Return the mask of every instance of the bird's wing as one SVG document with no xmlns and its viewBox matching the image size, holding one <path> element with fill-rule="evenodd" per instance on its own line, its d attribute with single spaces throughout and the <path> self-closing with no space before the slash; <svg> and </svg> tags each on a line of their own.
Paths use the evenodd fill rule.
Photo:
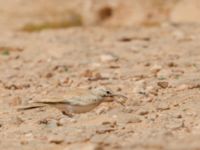
<svg viewBox="0 0 200 150">
<path fill-rule="evenodd" d="M 82 89 L 78 89 L 76 90 L 70 90 L 66 91 L 66 94 L 62 95 L 52 96 L 39 99 L 34 101 L 34 103 L 39 103 L 52 104 L 63 103 L 73 105 L 83 105 L 88 101 L 84 99 L 87 99 L 88 95 L 91 95 L 89 91 L 87 90 Z"/>
<path fill-rule="evenodd" d="M 40 101 L 36 101 L 33 103 L 44 104 L 53 104 L 51 105 L 56 104 L 62 104 L 73 105 L 78 106 L 83 105 L 81 106 L 86 105 L 88 104 L 82 99 L 84 98 L 77 97 L 69 98 L 67 99 L 63 97 L 58 98 L 58 97 L 54 98 L 42 99 Z"/>
</svg>

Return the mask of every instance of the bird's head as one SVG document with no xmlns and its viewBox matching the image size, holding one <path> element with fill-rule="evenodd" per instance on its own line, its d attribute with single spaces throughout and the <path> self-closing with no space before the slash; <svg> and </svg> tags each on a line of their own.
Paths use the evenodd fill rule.
<svg viewBox="0 0 200 150">
<path fill-rule="evenodd" d="M 114 94 L 113 93 L 110 89 L 102 87 L 100 87 L 92 89 L 93 94 L 94 94 L 98 96 L 105 97 L 110 97 Z"/>
<path fill-rule="evenodd" d="M 108 88 L 103 87 L 99 87 L 92 90 L 92 91 L 94 95 L 101 96 L 102 97 L 104 101 L 109 102 L 113 101 L 115 97 L 126 99 L 128 98 L 120 94 L 114 94 L 113 91 Z M 123 103 L 117 100 L 116 102 L 120 103 L 121 104 Z"/>
</svg>

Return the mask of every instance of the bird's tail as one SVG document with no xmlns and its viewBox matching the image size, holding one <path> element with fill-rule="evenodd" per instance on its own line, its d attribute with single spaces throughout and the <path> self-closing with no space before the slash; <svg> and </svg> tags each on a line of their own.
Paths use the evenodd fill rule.
<svg viewBox="0 0 200 150">
<path fill-rule="evenodd" d="M 20 111 L 32 109 L 44 107 L 46 106 L 44 105 L 35 104 L 35 105 L 21 106 L 16 109 L 19 111 Z"/>
</svg>

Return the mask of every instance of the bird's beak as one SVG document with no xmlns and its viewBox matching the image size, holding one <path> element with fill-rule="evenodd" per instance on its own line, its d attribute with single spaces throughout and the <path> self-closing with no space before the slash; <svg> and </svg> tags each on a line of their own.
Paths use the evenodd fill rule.
<svg viewBox="0 0 200 150">
<path fill-rule="evenodd" d="M 120 94 L 113 94 L 112 97 L 117 97 L 125 99 L 129 99 L 125 96 Z"/>
<path fill-rule="evenodd" d="M 129 99 L 125 96 L 120 94 L 113 94 L 112 97 L 116 97 L 123 98 L 125 100 Z M 121 101 L 117 100 L 115 101 L 123 106 L 126 106 L 124 105 L 125 101 Z"/>
</svg>

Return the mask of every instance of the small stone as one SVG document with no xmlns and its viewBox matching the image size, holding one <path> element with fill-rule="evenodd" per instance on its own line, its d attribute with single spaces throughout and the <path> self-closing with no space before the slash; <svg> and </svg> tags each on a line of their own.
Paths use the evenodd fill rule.
<svg viewBox="0 0 200 150">
<path fill-rule="evenodd" d="M 109 121 L 105 121 L 101 123 L 103 124 L 101 125 L 109 126 L 113 128 L 117 125 L 116 121 L 111 122 Z"/>
<path fill-rule="evenodd" d="M 64 137 L 56 135 L 52 135 L 54 136 L 49 137 L 48 141 L 51 143 L 58 144 L 60 144 L 64 142 Z"/>
<path fill-rule="evenodd" d="M 132 118 L 128 118 L 126 123 L 139 123 L 143 121 L 138 117 L 130 117 Z"/>
<path fill-rule="evenodd" d="M 98 72 L 91 70 L 86 70 L 80 75 L 87 78 L 88 78 L 89 81 L 94 81 L 107 79 L 103 77 L 102 76 L 99 72 Z"/>
<path fill-rule="evenodd" d="M 198 84 L 192 84 L 188 86 L 188 89 L 195 89 L 195 88 L 199 89 L 200 88 L 200 84 L 196 83 Z"/>
<path fill-rule="evenodd" d="M 183 91 L 189 89 L 189 86 L 185 84 L 183 84 L 176 87 L 177 92 L 178 91 Z"/>
<path fill-rule="evenodd" d="M 147 94 L 148 93 L 154 90 L 154 87 L 152 86 L 147 86 L 145 90 L 146 90 Z"/>
<path fill-rule="evenodd" d="M 140 81 L 135 82 L 133 92 L 134 90 L 134 93 L 140 94 L 145 93 L 143 94 L 147 93 L 145 91 L 146 86 L 146 82 L 144 80 L 140 80 Z"/>
<path fill-rule="evenodd" d="M 115 129 L 109 126 L 100 126 L 102 127 L 98 127 L 96 131 L 97 134 L 103 134 L 111 132 L 115 130 Z"/>
<path fill-rule="evenodd" d="M 146 102 L 149 103 L 153 101 L 155 99 L 152 97 L 146 97 L 143 99 L 141 100 L 146 103 Z"/>
<path fill-rule="evenodd" d="M 143 109 L 139 109 L 137 113 L 139 113 L 137 114 L 144 116 L 142 115 L 146 115 L 150 112 L 147 110 Z"/>
<path fill-rule="evenodd" d="M 162 82 L 156 82 L 158 83 L 156 84 L 162 88 L 167 88 L 169 84 L 169 83 L 165 81 L 160 81 Z"/>
<path fill-rule="evenodd" d="M 58 125 L 61 126 L 65 125 L 70 122 L 69 121 L 67 118 L 66 118 L 62 118 L 58 121 Z"/>
<path fill-rule="evenodd" d="M 48 119 L 41 119 L 43 120 L 39 120 L 38 123 L 39 124 L 43 124 L 47 125 L 48 123 Z"/>
<path fill-rule="evenodd" d="M 100 60 L 103 62 L 108 62 L 117 61 L 118 59 L 119 58 L 115 56 L 110 54 L 103 54 L 100 56 Z"/>
<path fill-rule="evenodd" d="M 184 122 L 181 120 L 174 120 L 169 123 L 165 125 L 167 126 L 164 126 L 169 129 L 176 130 L 181 128 L 184 127 Z"/>
<path fill-rule="evenodd" d="M 81 150 L 79 149 L 84 150 L 101 150 L 101 147 L 96 144 L 92 143 L 75 143 L 73 144 L 72 144 L 68 146 L 65 148 L 63 149 L 66 150 Z"/>
<path fill-rule="evenodd" d="M 33 138 L 33 134 L 31 133 L 26 133 L 25 136 L 27 140 L 32 140 Z"/>
<path fill-rule="evenodd" d="M 54 75 L 50 72 L 46 74 L 45 76 L 46 78 L 50 78 Z"/>
<path fill-rule="evenodd" d="M 47 126 L 47 127 L 52 128 L 56 128 L 58 126 L 58 122 L 55 120 L 49 120 Z"/>
<path fill-rule="evenodd" d="M 81 75 L 81 76 L 89 78 L 92 78 L 94 73 L 94 71 L 87 69 L 89 70 L 85 70 Z"/>
<path fill-rule="evenodd" d="M 61 82 L 65 84 L 69 84 L 70 80 L 71 81 L 68 77 L 64 79 L 61 81 Z"/>
<path fill-rule="evenodd" d="M 29 141 L 24 140 L 20 141 L 21 146 L 22 145 L 25 145 L 29 143 L 27 142 Z"/>
<path fill-rule="evenodd" d="M 152 73 L 157 74 L 162 68 L 163 67 L 159 65 L 156 65 L 152 66 L 152 68 L 150 70 Z"/>
<path fill-rule="evenodd" d="M 181 119 L 182 117 L 183 116 L 179 113 L 173 113 L 172 116 L 176 118 Z"/>
<path fill-rule="evenodd" d="M 173 62 L 169 62 L 171 63 L 168 63 L 168 67 L 177 67 L 178 65 Z"/>
<path fill-rule="evenodd" d="M 165 102 L 160 102 L 158 106 L 157 105 L 157 110 L 161 111 L 168 110 L 170 109 L 169 104 Z"/>
</svg>

